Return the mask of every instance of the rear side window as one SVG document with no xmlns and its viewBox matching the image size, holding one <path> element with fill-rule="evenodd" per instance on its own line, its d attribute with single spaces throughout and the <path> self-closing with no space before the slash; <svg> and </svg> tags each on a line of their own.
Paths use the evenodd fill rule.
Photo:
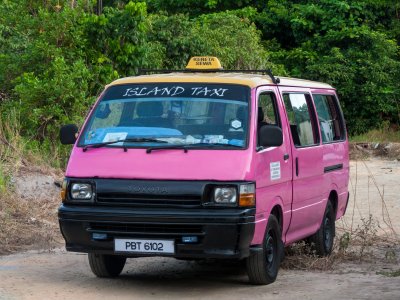
<svg viewBox="0 0 400 300">
<path fill-rule="evenodd" d="M 316 133 L 316 127 L 312 104 L 310 99 L 308 95 L 299 93 L 294 93 L 292 94 L 284 94 L 283 97 L 290 125 L 291 132 L 293 141 L 296 147 L 304 147 L 319 144 L 319 137 Z"/>
<path fill-rule="evenodd" d="M 335 97 L 331 95 L 313 95 L 315 105 L 318 117 L 318 122 L 319 122 L 322 140 L 323 143 L 328 143 L 341 140 L 344 138 L 344 128 L 337 102 Z"/>
</svg>

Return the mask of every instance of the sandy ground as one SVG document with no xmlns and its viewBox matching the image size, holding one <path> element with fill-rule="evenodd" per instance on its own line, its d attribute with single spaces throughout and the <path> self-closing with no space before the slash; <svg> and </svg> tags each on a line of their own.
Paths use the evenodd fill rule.
<svg viewBox="0 0 400 300">
<path fill-rule="evenodd" d="M 56 252 L 37 254 L 19 254 L 0 258 L 0 299 L 12 300 L 19 299 L 174 299 L 318 299 L 399 299 L 400 291 L 399 278 L 386 277 L 367 270 L 367 266 L 353 265 L 346 265 L 338 271 L 332 272 L 310 272 L 287 270 L 281 270 L 278 279 L 274 284 L 267 286 L 253 286 L 248 284 L 247 276 L 239 266 L 234 267 L 214 265 L 200 265 L 194 262 L 187 262 L 166 258 L 142 258 L 129 260 L 121 276 L 116 279 L 97 279 L 90 273 L 86 255 Z"/>
<path fill-rule="evenodd" d="M 349 187 L 351 197 L 346 214 L 338 223 L 337 226 L 342 226 L 348 229 L 356 229 L 358 225 L 363 225 L 362 219 L 367 220 L 370 214 L 374 222 L 378 228 L 378 233 L 382 235 L 394 235 L 394 231 L 400 238 L 400 161 L 396 160 L 391 161 L 378 159 L 375 158 L 367 160 L 351 161 L 351 168 L 350 173 L 351 175 Z"/>
<path fill-rule="evenodd" d="M 59 188 L 54 184 L 55 180 L 55 176 L 51 175 L 43 174 L 35 172 L 36 173 L 21 172 L 21 174 L 13 180 L 15 188 L 17 192 L 21 199 L 27 199 L 29 202 L 29 199 L 40 199 L 59 198 Z"/>
<path fill-rule="evenodd" d="M 275 284 L 267 286 L 249 286 L 247 276 L 240 266 L 205 265 L 166 258 L 151 258 L 129 259 L 121 276 L 117 279 L 98 279 L 90 272 L 86 255 L 66 252 L 62 250 L 22 253 L 0 257 L 0 299 L 148 299 L 190 299 L 330 299 L 400 299 L 400 277 L 390 277 L 379 274 L 383 271 L 400 271 L 400 248 L 395 231 L 400 234 L 400 162 L 374 159 L 366 161 L 352 161 L 351 166 L 351 187 L 352 195 L 346 216 L 336 225 L 349 231 L 357 229 L 371 214 L 378 234 L 397 242 L 394 261 L 386 263 L 380 260 L 361 263 L 355 262 L 348 262 L 337 265 L 330 271 L 301 271 L 282 269 Z M 46 179 L 43 184 L 47 185 Z"/>
</svg>

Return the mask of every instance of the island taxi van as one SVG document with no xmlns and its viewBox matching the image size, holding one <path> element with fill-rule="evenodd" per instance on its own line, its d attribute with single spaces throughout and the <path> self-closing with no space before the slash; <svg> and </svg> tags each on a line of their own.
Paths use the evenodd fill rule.
<svg viewBox="0 0 400 300">
<path fill-rule="evenodd" d="M 188 260 L 201 259 L 230 259 L 245 260 L 250 283 L 267 284 L 275 282 L 283 255 L 283 247 L 303 239 L 310 241 L 317 254 L 322 256 L 331 254 L 335 232 L 335 221 L 344 215 L 348 201 L 349 162 L 348 141 L 344 120 L 335 89 L 328 84 L 291 78 L 276 78 L 269 70 L 252 70 L 232 71 L 224 70 L 216 57 L 194 57 L 183 71 L 150 71 L 143 75 L 119 79 L 106 86 L 79 132 L 76 125 L 67 125 L 61 128 L 60 137 L 63 144 L 74 144 L 62 188 L 62 203 L 59 209 L 59 223 L 68 251 L 87 252 L 91 269 L 98 277 L 112 277 L 120 274 L 127 259 L 148 256 L 165 256 Z"/>
</svg>

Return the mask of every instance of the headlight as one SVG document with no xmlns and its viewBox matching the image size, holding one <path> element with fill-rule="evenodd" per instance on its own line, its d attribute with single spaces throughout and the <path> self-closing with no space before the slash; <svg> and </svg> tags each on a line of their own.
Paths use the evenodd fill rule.
<svg viewBox="0 0 400 300">
<path fill-rule="evenodd" d="M 72 199 L 79 200 L 89 200 L 92 198 L 93 194 L 93 192 L 92 185 L 88 183 L 73 183 L 71 186 L 71 195 Z"/>
<path fill-rule="evenodd" d="M 214 202 L 217 204 L 236 204 L 237 198 L 237 192 L 235 187 L 216 187 L 214 191 Z"/>
</svg>

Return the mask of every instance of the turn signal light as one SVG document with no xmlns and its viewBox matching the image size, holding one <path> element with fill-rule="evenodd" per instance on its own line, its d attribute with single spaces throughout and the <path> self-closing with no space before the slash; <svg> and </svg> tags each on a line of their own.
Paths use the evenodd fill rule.
<svg viewBox="0 0 400 300">
<path fill-rule="evenodd" d="M 63 179 L 65 180 L 63 181 L 60 194 L 62 202 L 64 202 L 66 200 L 67 188 L 67 180 Z"/>
<path fill-rule="evenodd" d="M 239 200 L 239 206 L 255 206 L 255 195 L 253 194 L 241 194 Z"/>
<path fill-rule="evenodd" d="M 255 206 L 256 202 L 255 193 L 255 185 L 253 184 L 246 184 L 244 185 L 240 185 L 239 205 L 244 207 Z"/>
</svg>

